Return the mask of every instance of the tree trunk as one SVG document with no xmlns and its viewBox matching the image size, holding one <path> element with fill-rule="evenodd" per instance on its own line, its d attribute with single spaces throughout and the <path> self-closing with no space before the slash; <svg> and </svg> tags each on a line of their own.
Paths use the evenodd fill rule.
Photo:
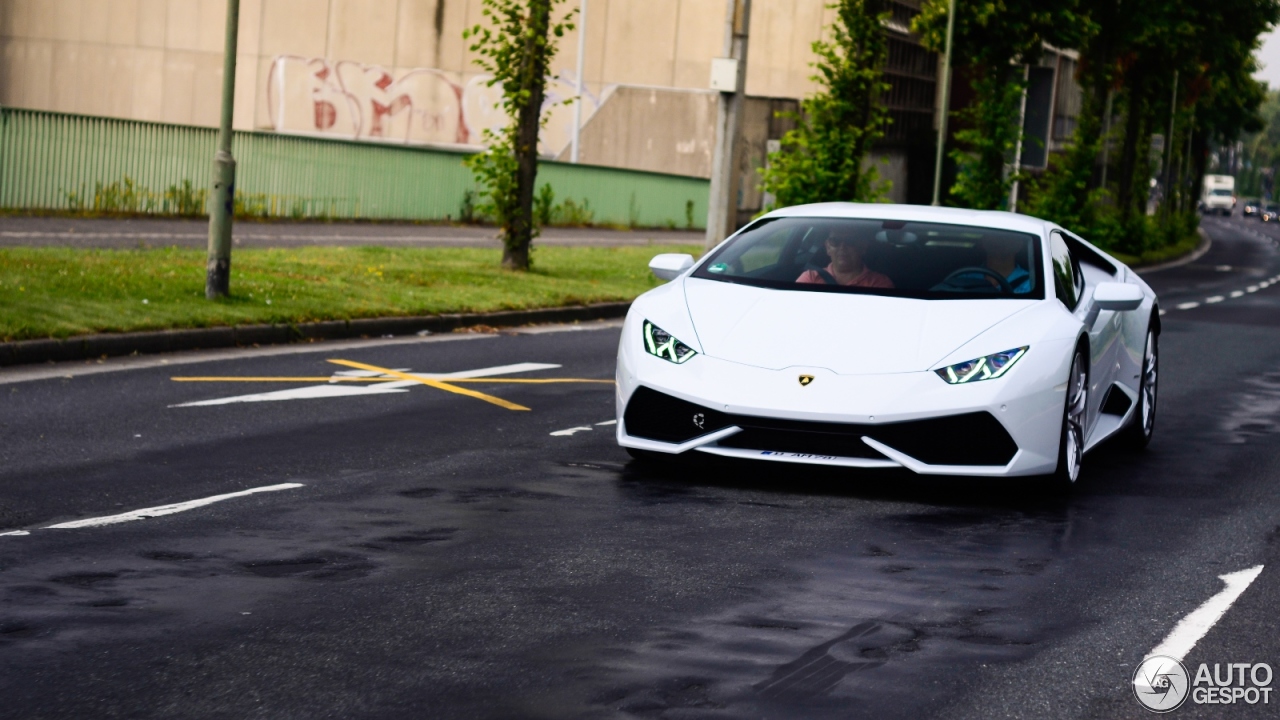
<svg viewBox="0 0 1280 720">
<path fill-rule="evenodd" d="M 545 94 L 545 80 L 549 60 L 547 40 L 550 22 L 552 0 L 529 0 L 529 30 L 526 36 L 524 60 L 520 73 L 520 88 L 526 94 L 518 115 L 518 124 L 515 148 L 517 167 L 516 183 L 518 204 L 503 231 L 504 249 L 502 264 L 504 268 L 523 271 L 529 269 L 531 244 L 535 234 L 533 210 L 537 173 L 539 132 L 541 128 L 541 115 Z"/>
<path fill-rule="evenodd" d="M 1139 71 L 1135 70 L 1126 78 L 1127 94 L 1127 102 L 1124 139 L 1117 179 L 1118 183 L 1117 204 L 1126 223 L 1131 219 L 1134 193 L 1133 185 L 1138 145 L 1140 139 L 1144 100 L 1142 90 L 1142 83 Z"/>
</svg>

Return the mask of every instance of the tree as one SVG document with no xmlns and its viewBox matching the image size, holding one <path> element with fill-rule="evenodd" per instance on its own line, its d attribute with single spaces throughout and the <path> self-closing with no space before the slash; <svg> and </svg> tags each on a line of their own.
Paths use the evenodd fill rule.
<svg viewBox="0 0 1280 720">
<path fill-rule="evenodd" d="M 1022 73 L 1010 65 L 1031 63 L 1037 59 L 1045 43 L 1060 47 L 1073 47 L 1090 31 L 1089 18 L 1079 12 L 1079 0 L 987 0 L 958 3 L 954 27 L 953 57 L 966 59 L 976 100 L 960 114 L 961 125 L 955 136 L 962 146 L 950 154 L 957 164 L 957 181 L 951 190 L 952 199 L 965 206 L 980 209 L 994 209 L 1002 206 L 1014 178 L 1005 174 L 1005 167 L 1019 137 L 1018 112 L 1023 85 Z M 939 52 L 944 49 L 949 0 L 927 0 L 912 25 L 926 47 Z"/>
<path fill-rule="evenodd" d="M 1077 127 L 1067 151 L 1056 160 L 1027 207 L 1034 214 L 1078 230 L 1107 245 L 1136 255 L 1155 245 L 1178 241 L 1194 227 L 1193 204 L 1198 193 L 1206 150 L 1212 142 L 1229 142 L 1243 130 L 1259 126 L 1256 115 L 1264 91 L 1252 77 L 1258 35 L 1277 20 L 1278 0 L 1221 0 L 1212 6 L 1166 0 L 1079 0 L 1080 12 L 1090 18 L 1090 32 L 1081 39 L 1079 81 L 1085 94 Z M 1111 177 L 1115 192 L 1099 183 L 1103 117 L 1109 95 L 1124 120 L 1117 132 L 1122 142 Z M 1166 180 L 1160 215 L 1152 221 L 1146 216 L 1147 190 L 1154 168 L 1150 149 L 1153 133 L 1167 134 L 1171 117 L 1174 121 L 1173 137 L 1166 137 L 1161 177 Z"/>
<path fill-rule="evenodd" d="M 482 186 L 480 210 L 498 221 L 503 248 L 502 267 L 526 271 L 530 266 L 531 245 L 538 232 L 533 210 L 537 169 L 539 132 L 545 123 L 543 113 L 550 62 L 564 33 L 574 27 L 569 21 L 574 11 L 568 12 L 557 21 L 552 18 L 554 9 L 563 0 L 483 0 L 482 14 L 493 26 L 478 24 L 464 32 L 464 37 L 472 40 L 471 50 L 479 54 L 477 63 L 492 75 L 488 86 L 500 85 L 503 92 L 502 106 L 509 123 L 497 132 L 485 131 L 486 151 L 468 158 L 467 163 Z"/>
<path fill-rule="evenodd" d="M 812 48 L 818 59 L 814 64 L 817 73 L 811 78 L 823 89 L 803 101 L 796 128 L 784 135 L 781 151 L 770 154 L 768 167 L 762 172 L 762 188 L 775 197 L 776 207 L 826 201 L 875 201 L 884 195 L 888 181 L 880 182 L 877 170 L 866 163 L 866 157 L 874 142 L 883 136 L 889 119 L 881 97 L 890 89 L 883 72 L 889 49 L 884 27 L 889 15 L 885 0 L 842 0 L 829 7 L 837 11 L 831 41 L 814 41 Z"/>
</svg>

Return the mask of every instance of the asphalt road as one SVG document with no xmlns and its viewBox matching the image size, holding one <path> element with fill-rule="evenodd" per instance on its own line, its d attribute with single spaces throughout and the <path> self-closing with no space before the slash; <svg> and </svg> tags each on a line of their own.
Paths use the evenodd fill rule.
<svg viewBox="0 0 1280 720">
<path fill-rule="evenodd" d="M 494 227 L 397 223 L 313 222 L 259 222 L 237 221 L 232 229 L 235 247 L 278 247 L 379 245 L 393 247 L 472 247 L 501 248 Z M 139 218 L 135 219 L 39 217 L 0 214 L 0 247 L 73 247 L 96 248 L 182 247 L 203 248 L 207 246 L 208 220 Z M 679 230 L 615 230 L 604 228 L 545 228 L 537 242 L 543 245 L 619 246 L 676 243 L 701 244 L 706 238 L 704 232 Z"/>
<path fill-rule="evenodd" d="M 1086 457 L 1085 478 L 1069 497 L 1040 493 L 1031 481 L 922 480 L 903 474 L 714 465 L 681 473 L 644 471 L 615 446 L 610 425 L 616 325 L 221 352 L 0 371 L 0 533 L 0 563 L 0 716 L 17 718 L 150 717 L 235 718 L 1143 718 L 1129 682 L 1136 665 L 1190 613 L 1224 589 L 1218 576 L 1261 565 L 1262 572 L 1186 657 L 1186 664 L 1280 663 L 1275 607 L 1280 607 L 1280 288 L 1279 229 L 1249 221 L 1206 219 L 1214 246 L 1195 263 L 1149 275 L 1165 307 L 1157 436 L 1145 454 L 1102 448 Z M 1184 705 L 1174 717 L 1275 717 L 1279 696 L 1266 705 Z M 394 373 L 484 375 L 444 387 Z M 259 489 L 204 505 L 155 508 Z M 395 371 L 382 383 L 349 373 Z"/>
</svg>

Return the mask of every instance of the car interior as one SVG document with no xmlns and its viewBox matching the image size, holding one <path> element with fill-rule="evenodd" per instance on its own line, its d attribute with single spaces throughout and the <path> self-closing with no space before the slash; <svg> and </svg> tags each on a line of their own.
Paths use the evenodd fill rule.
<svg viewBox="0 0 1280 720">
<path fill-rule="evenodd" d="M 1028 234 L 981 228 L 874 220 L 870 221 L 843 221 L 855 223 L 864 248 L 862 259 L 865 266 L 890 278 L 896 290 L 911 294 L 928 293 L 997 296 L 1013 294 L 1011 290 L 981 279 L 983 273 L 988 275 L 986 241 L 996 236 L 1013 239 L 1023 247 L 1016 254 L 1016 264 L 1032 272 L 1033 292 L 1015 295 L 1021 298 L 1044 297 L 1039 281 L 1039 239 Z M 773 286 L 793 285 L 805 271 L 825 268 L 832 262 L 824 245 L 834 221 L 788 219 L 748 230 L 711 260 L 697 275 L 710 279 L 745 280 Z M 980 282 L 959 282 L 959 276 L 979 277 Z"/>
</svg>

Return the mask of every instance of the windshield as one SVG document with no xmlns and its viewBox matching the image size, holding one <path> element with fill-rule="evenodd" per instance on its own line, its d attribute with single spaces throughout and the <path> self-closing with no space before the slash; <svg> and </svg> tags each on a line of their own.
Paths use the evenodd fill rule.
<svg viewBox="0 0 1280 720">
<path fill-rule="evenodd" d="M 1212 191 L 1212 195 L 1217 196 L 1231 196 L 1233 191 L 1226 189 L 1216 189 Z"/>
<path fill-rule="evenodd" d="M 1030 234 L 988 228 L 900 221 L 817 218 L 776 218 L 757 222 L 720 248 L 698 268 L 693 277 L 798 291 L 862 293 L 929 299 L 994 298 L 1040 299 L 1044 297 L 1040 238 Z"/>
</svg>

